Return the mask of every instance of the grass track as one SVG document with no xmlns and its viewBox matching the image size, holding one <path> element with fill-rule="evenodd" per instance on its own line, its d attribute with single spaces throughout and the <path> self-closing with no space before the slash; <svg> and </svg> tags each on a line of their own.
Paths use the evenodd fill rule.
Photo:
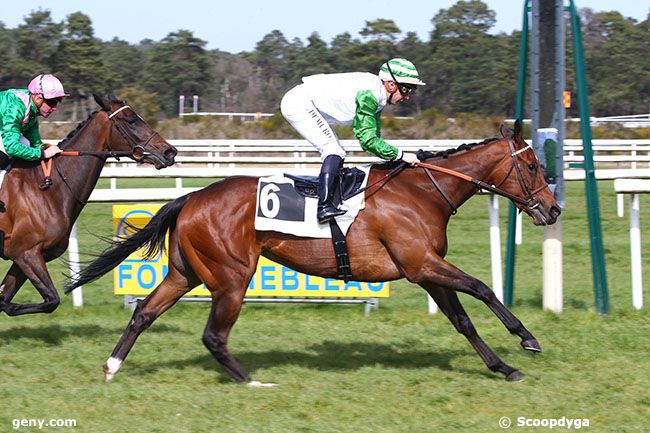
<svg viewBox="0 0 650 433">
<path fill-rule="evenodd" d="M 524 352 L 487 308 L 465 295 L 460 296 L 481 335 L 503 360 L 528 374 L 524 382 L 511 384 L 487 370 L 471 347 L 442 315 L 427 316 L 424 292 L 402 280 L 393 285 L 391 298 L 381 301 L 379 310 L 364 318 L 361 306 L 246 305 L 229 341 L 231 351 L 256 380 L 280 383 L 274 389 L 251 389 L 233 384 L 199 341 L 208 313 L 208 305 L 182 304 L 175 306 L 142 335 L 121 371 L 111 383 L 102 382 L 101 367 L 131 316 L 111 293 L 110 277 L 84 288 L 85 308 L 73 310 L 67 297 L 55 314 L 14 317 L 0 316 L 0 376 L 2 380 L 0 431 L 12 431 L 13 418 L 75 418 L 76 428 L 43 428 L 44 432 L 494 432 L 502 431 L 497 424 L 501 417 L 554 418 L 589 418 L 589 432 L 647 432 L 650 415 L 650 359 L 650 319 L 647 306 L 639 313 L 631 307 L 628 228 L 627 218 L 617 218 L 612 182 L 599 183 L 611 306 L 611 315 L 599 318 L 594 312 L 587 223 L 582 184 L 568 184 L 569 206 L 563 217 L 565 269 L 565 312 L 558 316 L 541 310 L 541 239 L 543 231 L 524 219 L 524 244 L 518 248 L 514 312 L 539 340 L 545 352 L 537 356 Z M 490 283 L 487 210 L 486 198 L 478 196 L 463 206 L 450 225 L 449 260 L 469 273 Z M 89 233 L 111 235 L 110 206 L 90 204 L 78 223 L 82 251 L 96 250 L 97 240 Z M 643 221 L 648 221 L 650 205 L 644 196 L 641 201 L 645 281 L 649 281 L 648 235 Z M 16 298 L 23 303 L 37 300 L 33 288 L 27 284 Z M 49 266 L 58 285 L 62 282 L 63 263 L 59 260 Z M 548 431 L 542 428 L 522 428 L 515 425 L 509 431 Z M 501 213 L 505 222 L 507 203 L 501 199 Z"/>
</svg>

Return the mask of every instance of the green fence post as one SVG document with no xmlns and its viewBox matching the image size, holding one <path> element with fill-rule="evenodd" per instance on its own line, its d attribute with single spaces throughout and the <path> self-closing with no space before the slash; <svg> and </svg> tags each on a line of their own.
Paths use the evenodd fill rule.
<svg viewBox="0 0 650 433">
<path fill-rule="evenodd" d="M 511 201 L 509 207 L 508 232 L 506 250 L 506 265 L 504 283 L 504 304 L 507 306 L 512 306 L 513 300 L 516 247 L 515 241 L 516 229 L 516 207 Z M 525 89 L 525 81 L 527 62 L 528 30 L 528 18 L 529 0 L 524 0 L 524 7 L 522 29 L 520 39 L 519 62 L 519 66 L 517 82 L 517 91 L 515 105 L 515 118 L 523 123 L 524 111 Z"/>
<path fill-rule="evenodd" d="M 601 224 L 597 180 L 596 182 L 591 139 L 590 114 L 583 49 L 579 17 L 575 9 L 574 1 L 570 0 L 570 12 L 572 28 L 574 57 L 576 72 L 577 89 L 584 158 L 585 180 L 591 250 L 595 303 L 595 308 L 599 314 L 607 314 L 609 310 L 608 293 Z"/>
</svg>

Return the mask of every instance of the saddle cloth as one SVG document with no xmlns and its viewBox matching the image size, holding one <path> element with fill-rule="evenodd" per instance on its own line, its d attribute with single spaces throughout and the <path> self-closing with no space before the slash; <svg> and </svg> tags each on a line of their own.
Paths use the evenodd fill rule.
<svg viewBox="0 0 650 433">
<path fill-rule="evenodd" d="M 274 231 L 302 237 L 317 238 L 331 238 L 331 232 L 329 224 L 319 224 L 316 216 L 318 199 L 297 191 L 295 185 L 298 180 L 294 177 L 289 177 L 285 175 L 275 175 L 270 177 L 260 178 L 258 182 L 255 225 L 255 229 L 261 231 Z M 345 235 L 364 204 L 364 194 L 360 193 L 342 201 L 340 208 L 348 211 L 335 219 L 344 235 Z M 367 182 L 370 165 L 355 168 L 363 173 L 363 180 L 358 188 L 364 188 Z"/>
</svg>

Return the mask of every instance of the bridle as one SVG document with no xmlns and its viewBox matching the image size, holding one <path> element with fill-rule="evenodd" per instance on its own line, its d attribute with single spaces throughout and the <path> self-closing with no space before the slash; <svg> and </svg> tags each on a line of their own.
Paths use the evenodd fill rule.
<svg viewBox="0 0 650 433">
<path fill-rule="evenodd" d="M 124 105 L 114 111 L 107 110 L 108 114 L 108 118 L 111 122 L 107 143 L 108 151 L 63 151 L 58 154 L 62 156 L 82 156 L 113 157 L 119 161 L 121 156 L 132 157 L 137 161 L 141 161 L 147 154 L 146 147 L 157 133 L 154 130 L 141 145 L 135 140 L 125 127 L 117 121 L 119 118 L 115 116 L 122 111 L 131 107 L 128 105 Z M 114 127 L 131 147 L 131 151 L 115 151 L 111 148 L 112 136 Z M 53 183 L 50 174 L 51 174 L 53 158 L 50 158 L 47 163 L 41 159 L 41 164 L 45 177 L 43 182 L 38 186 L 42 190 L 47 190 Z M 63 181 L 74 194 L 71 187 L 67 184 L 66 177 L 59 173 Z M 133 113 L 144 122 L 144 120 L 135 112 Z M 76 196 L 77 201 L 82 202 Z"/>
<path fill-rule="evenodd" d="M 518 155 L 530 149 L 532 151 L 530 144 L 520 149 L 516 150 L 512 141 L 509 137 L 508 141 L 509 151 L 512 162 L 511 166 L 503 180 L 495 185 L 491 185 L 485 182 L 459 172 L 449 169 L 421 162 L 414 165 L 424 168 L 437 189 L 441 192 L 441 189 L 430 174 L 429 170 L 440 172 L 453 176 L 474 184 L 479 188 L 507 198 L 531 211 L 538 207 L 540 204 L 535 195 L 546 187 L 546 184 L 539 188 L 532 190 L 524 178 Z M 524 193 L 525 198 L 521 198 L 502 189 L 499 187 L 509 178 L 514 170 L 521 189 Z M 443 192 L 443 196 L 450 205 L 453 211 L 457 209 Z"/>
<path fill-rule="evenodd" d="M 503 180 L 496 185 L 497 189 L 499 187 L 507 180 L 514 168 L 518 182 L 526 198 L 526 205 L 529 210 L 532 210 L 539 206 L 539 202 L 535 197 L 535 195 L 548 186 L 543 185 L 536 189 L 532 190 L 522 172 L 521 164 L 518 155 L 528 150 L 533 151 L 532 146 L 527 143 L 526 146 L 520 149 L 516 150 L 513 141 L 509 137 L 508 144 L 512 161 L 511 167 Z"/>
<path fill-rule="evenodd" d="M 112 150 L 111 146 L 113 127 L 115 127 L 120 134 L 129 144 L 131 148 L 131 152 L 120 152 L 121 155 L 132 156 L 136 161 L 140 161 L 147 155 L 146 147 L 157 133 L 153 130 L 144 142 L 140 144 L 136 141 L 124 126 L 117 122 L 115 116 L 122 111 L 131 107 L 128 105 L 124 105 L 113 112 L 109 111 L 108 118 L 113 122 L 109 131 L 109 138 L 107 144 L 109 151 L 108 157 L 109 156 L 115 157 L 119 161 L 118 153 Z M 144 122 L 144 120 L 135 112 L 133 113 Z"/>
</svg>

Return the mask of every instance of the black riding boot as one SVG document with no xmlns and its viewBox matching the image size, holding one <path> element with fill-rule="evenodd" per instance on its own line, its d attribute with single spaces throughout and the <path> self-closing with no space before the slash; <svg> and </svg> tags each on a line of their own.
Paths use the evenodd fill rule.
<svg viewBox="0 0 650 433">
<path fill-rule="evenodd" d="M 333 204 L 333 196 L 336 184 L 340 174 L 340 170 L 343 162 L 342 158 L 337 155 L 329 155 L 324 160 L 319 177 L 318 190 L 318 206 L 317 217 L 320 224 L 327 222 L 335 217 L 346 213 L 346 211 L 336 208 Z"/>
</svg>

